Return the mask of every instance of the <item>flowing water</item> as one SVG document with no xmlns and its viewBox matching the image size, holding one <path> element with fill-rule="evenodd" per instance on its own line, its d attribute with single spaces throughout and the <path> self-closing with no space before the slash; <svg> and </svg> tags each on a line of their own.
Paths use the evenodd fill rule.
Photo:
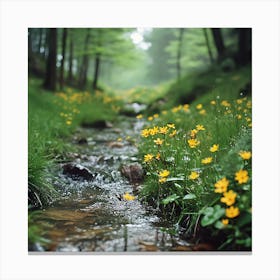
<svg viewBox="0 0 280 280">
<path fill-rule="evenodd" d="M 91 181 L 83 180 L 74 180 L 62 172 L 62 164 L 57 166 L 52 182 L 59 191 L 60 197 L 49 207 L 36 212 L 34 216 L 34 222 L 42 231 L 42 236 L 49 242 L 40 244 L 34 244 L 28 248 L 32 251 L 86 252 L 130 252 L 153 251 L 179 251 L 190 250 L 189 244 L 177 236 L 169 234 L 173 227 L 168 221 L 164 220 L 157 211 L 141 204 L 138 198 L 136 189 L 142 187 L 130 183 L 120 172 L 121 166 L 137 162 L 137 149 L 134 143 L 135 137 L 137 137 L 142 126 L 141 122 L 131 118 L 125 117 L 110 128 L 99 129 L 87 128 L 80 128 L 73 137 L 73 143 L 77 148 L 77 152 L 70 154 L 71 163 L 81 165 L 91 171 L 95 178 Z M 127 201 L 122 196 L 127 192 L 135 195 L 136 199 Z"/>
</svg>

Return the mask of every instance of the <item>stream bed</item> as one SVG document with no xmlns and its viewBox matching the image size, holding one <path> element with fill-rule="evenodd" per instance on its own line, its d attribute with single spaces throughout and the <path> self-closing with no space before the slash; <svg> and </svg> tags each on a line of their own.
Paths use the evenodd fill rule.
<svg viewBox="0 0 280 280">
<path fill-rule="evenodd" d="M 72 137 L 72 141 L 78 150 L 69 155 L 69 162 L 75 166 L 80 166 L 94 175 L 89 181 L 71 176 L 63 171 L 63 164 L 58 164 L 53 172 L 53 178 L 51 182 L 59 192 L 59 198 L 52 203 L 49 207 L 35 211 L 34 222 L 42 232 L 42 236 L 48 242 L 29 245 L 29 251 L 81 252 L 123 252 L 188 251 L 192 250 L 190 244 L 178 236 L 169 234 L 175 227 L 160 216 L 159 212 L 141 203 L 138 198 L 138 191 L 142 185 L 138 183 L 131 183 L 129 179 L 124 176 L 121 171 L 122 166 L 127 166 L 131 164 L 137 164 L 137 148 L 134 144 L 135 139 L 139 134 L 143 124 L 133 118 L 123 117 L 115 125 L 102 128 L 96 128 L 80 127 Z M 127 200 L 122 197 L 126 193 L 134 196 L 135 200 Z"/>
</svg>

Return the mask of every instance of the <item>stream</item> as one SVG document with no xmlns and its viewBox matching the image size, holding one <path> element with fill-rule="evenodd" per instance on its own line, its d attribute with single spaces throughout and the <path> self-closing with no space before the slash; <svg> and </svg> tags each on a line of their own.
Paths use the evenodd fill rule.
<svg viewBox="0 0 280 280">
<path fill-rule="evenodd" d="M 59 192 L 59 198 L 52 203 L 49 207 L 35 211 L 34 222 L 42 230 L 42 236 L 48 242 L 29 245 L 29 251 L 82 252 L 120 252 L 175 251 L 190 251 L 190 245 L 178 236 L 169 234 L 175 226 L 162 218 L 156 210 L 140 203 L 137 190 L 141 188 L 141 184 L 131 183 L 121 172 L 121 167 L 137 163 L 137 148 L 132 141 L 138 136 L 143 125 L 141 121 L 134 118 L 124 117 L 119 117 L 115 124 L 102 129 L 80 127 L 72 137 L 72 142 L 78 150 L 70 154 L 69 160 L 72 165 L 81 166 L 91 172 L 94 177 L 90 180 L 81 180 L 63 172 L 63 164 L 58 164 L 53 172 L 51 182 Z M 134 200 L 125 200 L 122 196 L 126 193 L 136 196 Z"/>
</svg>

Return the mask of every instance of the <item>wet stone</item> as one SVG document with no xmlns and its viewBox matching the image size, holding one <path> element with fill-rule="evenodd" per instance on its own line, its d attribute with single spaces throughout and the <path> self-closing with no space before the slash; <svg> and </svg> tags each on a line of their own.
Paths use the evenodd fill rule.
<svg viewBox="0 0 280 280">
<path fill-rule="evenodd" d="M 125 165 L 121 167 L 121 174 L 127 178 L 131 183 L 139 183 L 143 181 L 144 177 L 144 171 L 142 167 L 139 163 L 135 163 L 131 164 Z"/>
<path fill-rule="evenodd" d="M 111 128 L 113 127 L 112 123 L 109 122 L 104 120 L 96 120 L 98 121 L 90 122 L 84 122 L 82 123 L 82 127 L 89 128 L 95 128 L 100 129 Z"/>
<path fill-rule="evenodd" d="M 79 164 L 66 164 L 64 165 L 63 166 L 63 174 L 70 176 L 73 180 L 86 180 L 90 181 L 94 179 L 94 175 L 92 174 L 90 170 L 83 166 Z"/>
</svg>

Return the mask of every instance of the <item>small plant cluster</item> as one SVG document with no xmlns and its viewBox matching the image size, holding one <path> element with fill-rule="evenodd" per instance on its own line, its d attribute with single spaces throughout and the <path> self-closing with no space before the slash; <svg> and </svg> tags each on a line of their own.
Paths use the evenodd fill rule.
<svg viewBox="0 0 280 280">
<path fill-rule="evenodd" d="M 252 181 L 251 160 L 252 155 L 251 148 L 251 101 L 245 97 L 230 101 L 217 98 L 206 104 L 186 105 L 180 105 L 168 110 L 146 117 L 149 125 L 141 131 L 141 137 L 140 150 L 147 173 L 145 184 L 141 192 L 142 198 L 158 207 L 165 215 L 181 224 L 187 217 L 190 222 L 187 229 L 195 234 L 198 228 L 207 228 L 211 230 L 213 238 L 217 236 L 221 239 L 218 243 L 218 249 L 241 250 L 248 250 L 251 246 L 251 185 Z M 139 115 L 136 119 L 142 119 L 143 115 Z"/>
</svg>

